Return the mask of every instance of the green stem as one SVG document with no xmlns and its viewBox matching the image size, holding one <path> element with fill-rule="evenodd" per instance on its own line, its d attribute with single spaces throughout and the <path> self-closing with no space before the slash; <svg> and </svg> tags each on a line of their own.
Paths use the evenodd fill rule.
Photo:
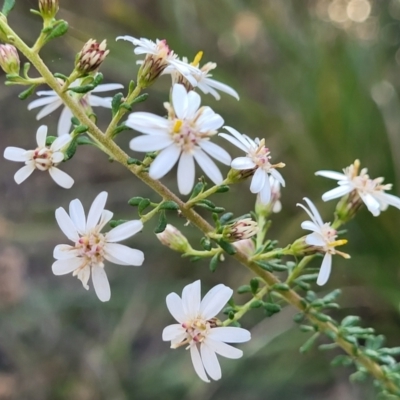
<svg viewBox="0 0 400 400">
<path fill-rule="evenodd" d="M 266 260 L 275 258 L 280 257 L 286 255 L 292 255 L 291 246 L 292 245 L 289 245 L 284 248 L 280 248 L 270 251 L 266 253 L 258 254 L 252 257 L 251 260 L 253 261 L 262 260 Z"/>
<path fill-rule="evenodd" d="M 38 55 L 22 41 L 4 20 L 0 18 L 0 27 L 7 36 L 9 41 L 23 53 L 35 67 L 48 84 L 71 110 L 81 123 L 88 126 L 89 135 L 106 148 L 107 154 L 134 174 L 163 198 L 173 201 L 178 204 L 182 215 L 206 235 L 213 231 L 213 227 L 191 208 L 190 204 L 186 204 L 178 197 L 158 181 L 152 179 L 136 165 L 127 165 L 128 156 L 111 138 L 114 124 L 118 122 L 119 118 L 114 118 L 107 131 L 107 136 L 92 122 L 78 102 L 66 93 L 62 92 L 60 85 Z M 373 376 L 382 383 L 390 393 L 400 393 L 398 385 L 388 378 L 380 365 L 359 351 L 355 351 L 354 346 L 341 338 L 338 330 L 331 322 L 323 322 L 314 317 L 306 301 L 293 290 L 276 290 L 286 302 L 303 312 L 312 323 L 318 327 L 319 331 L 333 333 L 337 344 L 367 370 Z M 237 251 L 233 257 L 261 278 L 269 286 L 280 284 L 280 280 L 273 274 L 260 268 L 254 261 L 248 259 L 244 253 Z M 282 254 L 282 249 L 275 253 Z"/>
<path fill-rule="evenodd" d="M 191 250 L 187 252 L 182 256 L 188 257 L 195 256 L 204 257 L 204 258 L 208 257 L 212 257 L 217 254 L 222 252 L 223 251 L 219 248 L 214 248 L 210 250 L 209 251 L 205 250 L 204 251 L 191 249 Z"/>
<path fill-rule="evenodd" d="M 301 273 L 303 270 L 308 264 L 315 256 L 316 255 L 310 255 L 312 256 L 307 256 L 302 259 L 298 265 L 294 268 L 292 272 L 288 277 L 285 283 L 288 284 L 292 283 Z"/>
<path fill-rule="evenodd" d="M 194 207 L 198 201 L 206 199 L 213 194 L 217 192 L 220 186 L 226 185 L 230 182 L 226 178 L 220 185 L 216 185 L 205 191 L 198 194 L 198 195 L 191 199 L 186 202 L 186 206 L 189 207 Z"/>
</svg>

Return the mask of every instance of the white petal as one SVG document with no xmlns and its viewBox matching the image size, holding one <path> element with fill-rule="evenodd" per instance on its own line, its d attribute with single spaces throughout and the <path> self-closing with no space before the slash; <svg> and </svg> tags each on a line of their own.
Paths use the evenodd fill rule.
<svg viewBox="0 0 400 400">
<path fill-rule="evenodd" d="M 100 301 L 105 302 L 110 300 L 111 294 L 109 282 L 104 268 L 97 266 L 92 266 L 92 280 L 93 284 L 96 294 L 100 300 Z"/>
<path fill-rule="evenodd" d="M 155 179 L 159 179 L 165 175 L 170 171 L 177 161 L 180 155 L 181 151 L 180 147 L 175 145 L 171 145 L 160 152 L 151 165 L 149 170 L 149 174 L 151 178 Z"/>
<path fill-rule="evenodd" d="M 94 95 L 91 94 L 89 98 L 89 102 L 92 107 L 98 107 L 111 108 L 112 106 L 112 97 L 101 97 Z"/>
<path fill-rule="evenodd" d="M 219 133 L 218 135 L 222 137 L 227 140 L 234 145 L 245 152 L 246 154 L 248 151 L 248 146 L 244 145 L 242 142 L 231 136 L 225 133 Z"/>
<path fill-rule="evenodd" d="M 185 286 L 182 293 L 182 305 L 184 313 L 187 317 L 192 318 L 197 317 L 200 308 L 201 288 L 201 284 L 199 279 L 193 283 Z"/>
<path fill-rule="evenodd" d="M 215 159 L 226 165 L 230 165 L 231 161 L 231 158 L 228 152 L 226 151 L 221 147 L 211 142 L 206 140 L 203 140 L 199 142 L 199 146 L 207 153 Z"/>
<path fill-rule="evenodd" d="M 12 146 L 8 147 L 4 150 L 4 158 L 11 161 L 20 162 L 24 162 L 27 160 L 25 154 L 26 154 L 26 150 L 21 148 L 15 147 L 10 147 Z"/>
<path fill-rule="evenodd" d="M 231 127 L 227 126 L 224 126 L 224 128 L 230 132 L 236 139 L 244 145 L 246 149 L 249 149 L 251 147 L 256 148 L 257 146 L 255 142 L 247 136 L 240 133 L 235 129 Z"/>
<path fill-rule="evenodd" d="M 201 356 L 203 363 L 205 369 L 207 373 L 213 380 L 217 380 L 221 379 L 221 370 L 219 362 L 215 353 L 211 348 L 207 346 L 207 345 L 204 341 L 200 346 Z"/>
<path fill-rule="evenodd" d="M 270 173 L 274 179 L 278 181 L 284 188 L 285 186 L 285 181 L 282 176 L 280 172 L 276 169 L 272 169 L 271 168 Z"/>
<path fill-rule="evenodd" d="M 132 220 L 117 226 L 111 230 L 106 234 L 106 238 L 107 242 L 118 242 L 123 240 L 134 235 L 143 229 L 143 223 L 139 220 Z"/>
<path fill-rule="evenodd" d="M 151 135 L 147 136 L 139 136 L 131 140 L 129 146 L 133 150 L 143 152 L 158 151 L 163 149 L 173 144 L 173 140 L 169 137 L 165 135 Z"/>
<path fill-rule="evenodd" d="M 201 99 L 200 95 L 193 91 L 190 91 L 187 96 L 188 96 L 188 106 L 186 118 L 190 118 L 194 117 L 194 115 L 199 108 L 201 103 Z"/>
<path fill-rule="evenodd" d="M 359 192 L 359 194 L 363 201 L 367 207 L 369 211 L 375 215 L 374 212 L 378 211 L 380 209 L 380 205 L 378 201 L 370 194 L 369 193 L 365 194 Z M 377 216 L 379 214 L 378 212 Z"/>
<path fill-rule="evenodd" d="M 176 114 L 179 119 L 183 119 L 186 117 L 188 108 L 188 95 L 186 90 L 184 86 L 180 84 L 176 84 L 173 86 L 172 93 L 172 103 Z"/>
<path fill-rule="evenodd" d="M 84 233 L 86 228 L 86 219 L 85 214 L 82 203 L 79 199 L 75 199 L 70 202 L 69 209 L 69 215 L 72 221 L 79 233 Z"/>
<path fill-rule="evenodd" d="M 78 241 L 80 237 L 75 226 L 73 222 L 67 213 L 64 208 L 60 207 L 56 209 L 55 214 L 56 220 L 60 228 L 66 236 L 69 239 L 74 242 Z"/>
<path fill-rule="evenodd" d="M 72 136 L 68 134 L 62 134 L 54 141 L 50 147 L 51 150 L 57 152 L 69 144 L 72 140 Z"/>
<path fill-rule="evenodd" d="M 60 136 L 64 134 L 69 134 L 72 126 L 71 119 L 73 116 L 73 114 L 69 108 L 65 106 L 62 111 L 58 121 L 57 130 L 58 136 Z"/>
<path fill-rule="evenodd" d="M 251 338 L 250 332 L 246 329 L 234 327 L 219 327 L 211 329 L 211 330 L 208 336 L 209 337 L 215 340 L 224 342 L 229 343 L 240 343 L 249 341 Z"/>
<path fill-rule="evenodd" d="M 238 100 L 239 100 L 239 96 L 237 92 L 232 88 L 229 86 L 225 84 L 210 78 L 206 78 L 205 81 L 206 84 L 218 90 L 226 93 L 232 96 Z"/>
<path fill-rule="evenodd" d="M 144 260 L 144 254 L 141 250 L 133 249 L 127 246 L 115 243 L 106 243 L 104 247 L 105 255 L 106 260 L 109 253 L 113 258 L 122 262 L 122 265 L 126 265 L 141 266 Z"/>
<path fill-rule="evenodd" d="M 305 197 L 304 199 L 308 205 L 317 223 L 321 226 L 324 224 L 320 215 L 318 211 L 313 202 L 309 199 Z"/>
<path fill-rule="evenodd" d="M 205 372 L 202 360 L 201 359 L 200 354 L 196 345 L 192 345 L 190 348 L 190 352 L 192 361 L 195 371 L 200 378 L 201 379 L 205 382 L 210 382 Z"/>
<path fill-rule="evenodd" d="M 305 221 L 301 223 L 301 225 L 302 229 L 309 230 L 316 232 L 321 232 L 321 228 L 313 222 L 309 221 Z"/>
<path fill-rule="evenodd" d="M 72 187 L 74 183 L 74 180 L 66 173 L 55 167 L 51 167 L 49 170 L 49 173 L 53 180 L 60 186 L 66 189 L 68 189 Z"/>
<path fill-rule="evenodd" d="M 270 182 L 267 173 L 265 173 L 265 180 L 264 185 L 259 193 L 260 197 L 260 202 L 263 204 L 267 204 L 270 202 L 272 194 L 271 189 Z"/>
<path fill-rule="evenodd" d="M 52 270 L 55 275 L 62 275 L 70 273 L 74 271 L 83 265 L 84 261 L 83 259 L 79 257 L 74 257 L 76 258 L 66 259 L 62 259 L 55 261 L 52 265 Z"/>
<path fill-rule="evenodd" d="M 97 227 L 98 231 L 101 231 L 104 226 L 112 219 L 113 215 L 113 214 L 111 211 L 107 210 L 103 210 L 102 214 L 101 215 L 99 223 L 98 222 Z"/>
<path fill-rule="evenodd" d="M 383 193 L 375 193 L 375 198 L 382 202 L 400 209 L 400 198 L 391 194 L 381 192 Z"/>
<path fill-rule="evenodd" d="M 213 112 L 208 115 L 204 115 L 205 113 L 197 120 L 197 123 L 200 131 L 205 132 L 209 131 L 210 130 L 216 130 L 220 128 L 224 123 L 224 121 L 222 117 L 218 114 L 217 114 L 212 111 Z"/>
<path fill-rule="evenodd" d="M 17 171 L 14 176 L 14 179 L 17 184 L 19 184 L 26 180 L 32 173 L 35 169 L 35 167 L 31 164 L 29 165 L 24 166 Z"/>
<path fill-rule="evenodd" d="M 316 174 L 314 175 L 321 176 L 339 181 L 342 180 L 346 180 L 348 179 L 347 176 L 342 173 L 337 172 L 333 171 L 325 170 L 321 170 L 314 173 Z"/>
<path fill-rule="evenodd" d="M 200 308 L 200 312 L 204 319 L 208 320 L 216 316 L 222 309 L 226 304 L 231 297 L 233 293 L 232 289 L 222 284 L 219 284 L 211 289 L 204 297 L 201 303 Z"/>
<path fill-rule="evenodd" d="M 58 164 L 61 163 L 64 159 L 64 154 L 61 152 L 56 152 L 51 155 L 51 160 L 54 164 Z"/>
<path fill-rule="evenodd" d="M 191 153 L 187 153 L 183 152 L 180 158 L 177 171 L 178 189 L 181 194 L 185 195 L 189 194 L 194 185 L 195 173 L 195 166 L 193 156 Z"/>
<path fill-rule="evenodd" d="M 154 134 L 161 135 L 164 133 L 168 132 L 171 124 L 171 121 L 157 115 L 146 112 L 136 112 L 129 115 L 127 121 L 124 123 L 131 128 L 143 133 L 148 134 Z"/>
<path fill-rule="evenodd" d="M 211 180 L 214 184 L 219 185 L 223 182 L 223 177 L 220 171 L 212 159 L 204 152 L 200 148 L 196 148 L 193 154 L 195 159 L 201 168 L 204 172 Z"/>
<path fill-rule="evenodd" d="M 182 324 L 187 320 L 186 316 L 183 309 L 182 300 L 176 293 L 170 293 L 166 298 L 166 302 L 168 310 L 175 319 L 177 321 Z"/>
<path fill-rule="evenodd" d="M 253 193 L 258 193 L 267 185 L 266 181 L 268 181 L 268 188 L 269 186 L 269 180 L 265 171 L 258 167 L 254 174 L 251 181 L 250 190 Z"/>
<path fill-rule="evenodd" d="M 173 324 L 164 328 L 162 334 L 162 340 L 165 341 L 169 341 L 173 340 L 178 337 L 180 337 L 184 334 L 186 334 L 185 330 L 186 329 L 182 328 L 181 324 Z"/>
<path fill-rule="evenodd" d="M 341 185 L 327 192 L 322 195 L 322 200 L 324 201 L 328 201 L 336 198 L 341 197 L 349 193 L 353 190 L 352 186 L 348 185 Z"/>
<path fill-rule="evenodd" d="M 50 114 L 62 105 L 63 103 L 61 99 L 56 99 L 58 100 L 55 100 L 43 108 L 39 112 L 36 116 L 36 119 L 39 120 L 46 116 Z"/>
<path fill-rule="evenodd" d="M 231 164 L 231 167 L 235 169 L 240 170 L 252 169 L 256 167 L 256 164 L 248 157 L 238 157 L 234 159 Z"/>
<path fill-rule="evenodd" d="M 94 228 L 98 223 L 102 213 L 104 209 L 105 204 L 107 200 L 108 194 L 108 193 L 104 191 L 97 195 L 97 196 L 94 200 L 89 211 L 88 218 L 87 216 L 86 230 L 90 230 Z"/>
<path fill-rule="evenodd" d="M 308 245 L 317 246 L 323 246 L 326 244 L 324 239 L 322 235 L 320 233 L 316 232 L 313 233 L 308 235 L 307 235 L 305 240 Z"/>
<path fill-rule="evenodd" d="M 317 284 L 321 286 L 325 284 L 328 280 L 331 272 L 332 256 L 331 254 L 327 253 L 326 253 L 323 259 L 323 260 L 318 276 L 317 280 Z"/>
<path fill-rule="evenodd" d="M 93 93 L 97 93 L 115 90 L 124 88 L 125 87 L 121 84 L 115 83 L 109 83 L 107 84 L 101 84 L 99 85 L 90 92 Z"/>
<path fill-rule="evenodd" d="M 224 357 L 231 359 L 237 359 L 242 357 L 243 353 L 243 351 L 225 343 L 220 341 L 217 341 L 208 336 L 205 341 L 206 341 L 207 346 L 213 350 L 216 353 Z"/>
<path fill-rule="evenodd" d="M 80 253 L 79 249 L 76 249 L 75 247 L 68 245 L 64 244 L 60 244 L 55 247 L 53 253 L 53 257 L 58 260 L 64 259 L 68 259 L 78 257 Z"/>
<path fill-rule="evenodd" d="M 37 108 L 42 106 L 47 105 L 54 102 L 55 101 L 57 101 L 58 97 L 56 96 L 54 96 L 54 91 L 51 96 L 50 94 L 50 97 L 40 98 L 33 101 L 28 104 L 28 110 L 33 110 L 31 109 Z"/>
<path fill-rule="evenodd" d="M 46 125 L 41 125 L 38 129 L 36 135 L 36 139 L 38 147 L 45 147 L 46 143 L 47 131 L 48 130 Z"/>
</svg>

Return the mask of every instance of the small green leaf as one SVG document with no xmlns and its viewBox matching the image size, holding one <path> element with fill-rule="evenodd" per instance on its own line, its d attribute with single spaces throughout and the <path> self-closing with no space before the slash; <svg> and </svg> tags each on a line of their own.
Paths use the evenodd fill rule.
<svg viewBox="0 0 400 400">
<path fill-rule="evenodd" d="M 227 185 L 221 185 L 221 187 L 220 185 L 216 191 L 216 193 L 224 193 L 229 191 L 230 189 L 231 188 Z"/>
<path fill-rule="evenodd" d="M 143 197 L 135 197 L 131 198 L 128 202 L 129 205 L 134 206 L 138 206 L 143 199 Z"/>
<path fill-rule="evenodd" d="M 268 263 L 264 261 L 256 261 L 256 264 L 263 269 L 269 272 L 273 272 L 273 270 L 269 263 Z"/>
<path fill-rule="evenodd" d="M 346 355 L 338 355 L 331 361 L 331 365 L 336 367 L 337 366 L 349 366 L 353 364 L 353 360 L 350 356 Z"/>
<path fill-rule="evenodd" d="M 305 319 L 305 314 L 302 312 L 295 314 L 293 318 L 294 322 L 298 323 L 302 321 L 303 321 L 304 317 Z"/>
<path fill-rule="evenodd" d="M 305 291 L 309 290 L 311 286 L 307 283 L 297 279 L 296 278 L 293 282 L 303 290 Z"/>
<path fill-rule="evenodd" d="M 307 325 L 300 325 L 299 328 L 302 332 L 310 332 L 315 331 L 315 328 L 313 326 Z"/>
<path fill-rule="evenodd" d="M 1 13 L 7 16 L 14 7 L 15 5 L 15 0 L 5 0 L 4 3 Z"/>
<path fill-rule="evenodd" d="M 54 77 L 56 78 L 63 79 L 61 80 L 65 81 L 69 78 L 67 76 L 61 73 L 54 73 Z"/>
<path fill-rule="evenodd" d="M 240 294 L 249 293 L 251 292 L 251 288 L 250 285 L 244 285 L 240 286 L 237 290 L 237 293 Z"/>
<path fill-rule="evenodd" d="M 219 240 L 218 242 L 217 240 L 218 245 L 225 251 L 230 255 L 232 255 L 236 253 L 236 250 L 234 246 L 228 242 L 227 242 L 223 240 Z"/>
<path fill-rule="evenodd" d="M 177 203 L 173 201 L 165 201 L 160 205 L 159 209 L 162 210 L 179 210 L 179 207 Z"/>
<path fill-rule="evenodd" d="M 119 93 L 115 94 L 112 100 L 112 104 L 111 102 L 112 108 L 112 115 L 115 116 L 119 110 L 122 101 L 123 95 L 123 93 Z"/>
<path fill-rule="evenodd" d="M 256 278 L 252 278 L 254 279 L 251 279 L 250 283 L 251 289 L 253 294 L 256 294 L 258 290 L 259 286 L 259 280 Z"/>
<path fill-rule="evenodd" d="M 319 349 L 324 351 L 328 350 L 332 350 L 337 348 L 338 346 L 338 344 L 336 343 L 330 343 L 328 344 L 323 344 L 318 347 Z"/>
<path fill-rule="evenodd" d="M 72 118 L 71 116 L 71 121 L 74 126 L 79 126 L 80 124 L 80 123 L 79 119 L 74 116 Z"/>
<path fill-rule="evenodd" d="M 286 291 L 290 290 L 290 289 L 289 285 L 288 285 L 284 283 L 276 283 L 278 284 L 274 284 L 271 288 L 273 290 L 282 291 Z"/>
<path fill-rule="evenodd" d="M 66 161 L 72 158 L 74 155 L 77 149 L 77 145 L 78 146 L 76 138 L 70 142 L 70 144 L 65 153 L 65 156 L 64 161 Z"/>
<path fill-rule="evenodd" d="M 80 145 L 95 145 L 95 143 L 91 141 L 88 137 L 84 136 L 79 136 L 77 139 L 77 144 Z"/>
<path fill-rule="evenodd" d="M 53 28 L 47 36 L 46 39 L 46 41 L 48 41 L 61 36 L 65 34 L 67 32 L 68 28 L 68 24 L 66 21 L 62 20 L 58 20 L 56 24 L 53 27 Z"/>
<path fill-rule="evenodd" d="M 327 315 L 322 313 L 314 312 L 312 315 L 318 320 L 322 322 L 329 322 L 333 319 L 331 317 Z"/>
<path fill-rule="evenodd" d="M 109 223 L 109 225 L 113 228 L 122 224 L 128 222 L 128 220 L 124 220 L 120 219 L 122 220 L 111 220 Z"/>
<path fill-rule="evenodd" d="M 201 246 L 202 246 L 204 250 L 209 251 L 210 251 L 212 246 L 211 245 L 211 241 L 206 237 L 202 237 L 201 242 L 200 240 Z"/>
<path fill-rule="evenodd" d="M 144 93 L 140 95 L 135 98 L 130 104 L 131 106 L 138 103 L 143 102 L 147 99 L 149 95 L 147 94 L 149 93 Z"/>
<path fill-rule="evenodd" d="M 216 254 L 211 258 L 209 267 L 211 272 L 215 272 L 216 268 L 217 269 L 219 262 L 219 254 Z"/>
<path fill-rule="evenodd" d="M 205 188 L 205 184 L 202 182 L 198 182 L 195 186 L 190 197 L 190 199 L 194 198 L 202 192 Z"/>
<path fill-rule="evenodd" d="M 129 84 L 128 91 L 129 94 L 133 92 L 135 88 L 135 86 L 136 86 L 134 81 L 132 79 Z"/>
<path fill-rule="evenodd" d="M 196 262 L 203 259 L 203 257 L 197 256 L 193 256 L 195 257 L 191 257 L 190 260 L 192 262 Z"/>
<path fill-rule="evenodd" d="M 114 137 L 120 133 L 124 131 L 131 130 L 133 129 L 129 127 L 123 123 L 119 125 L 114 129 L 113 134 L 112 136 Z"/>
<path fill-rule="evenodd" d="M 353 326 L 359 323 L 360 321 L 360 317 L 356 316 L 347 316 L 342 320 L 341 325 L 343 327 L 348 327 Z"/>
<path fill-rule="evenodd" d="M 199 201 L 195 204 L 197 205 L 206 206 L 210 208 L 210 209 L 214 209 L 216 207 L 214 203 L 209 200 L 205 199 Z"/>
<path fill-rule="evenodd" d="M 138 205 L 138 210 L 139 214 L 143 214 L 142 213 L 151 203 L 149 199 L 145 198 L 143 199 L 142 199 Z"/>
<path fill-rule="evenodd" d="M 84 125 L 80 125 L 76 126 L 74 130 L 76 132 L 74 133 L 80 134 L 84 133 L 88 131 L 88 126 Z"/>
<path fill-rule="evenodd" d="M 234 214 L 232 212 L 228 212 L 224 214 L 219 218 L 219 220 L 221 224 L 221 225 L 225 225 L 227 223 L 232 219 Z"/>
<path fill-rule="evenodd" d="M 46 139 L 46 146 L 51 146 L 51 144 L 58 138 L 55 136 L 47 136 Z"/>
<path fill-rule="evenodd" d="M 323 301 L 327 302 L 328 303 L 332 302 L 337 299 L 340 295 L 341 294 L 341 290 L 339 289 L 335 289 L 335 290 L 328 294 L 323 297 Z"/>
<path fill-rule="evenodd" d="M 142 165 L 142 162 L 139 160 L 135 158 L 128 158 L 127 163 L 129 165 Z"/>
<path fill-rule="evenodd" d="M 260 308 L 263 304 L 263 302 L 259 300 L 255 300 L 250 304 L 250 308 Z"/>
<path fill-rule="evenodd" d="M 318 276 L 318 274 L 304 274 L 297 278 L 297 280 L 300 280 L 306 282 L 315 282 Z"/>
<path fill-rule="evenodd" d="M 221 207 L 215 207 L 212 211 L 215 213 L 221 213 L 225 212 L 225 208 Z"/>
<path fill-rule="evenodd" d="M 33 94 L 36 87 L 36 85 L 35 85 L 30 86 L 30 87 L 19 94 L 18 97 L 20 100 L 24 100 Z"/>
<path fill-rule="evenodd" d="M 235 315 L 234 311 L 230 311 L 228 315 L 228 318 L 232 320 L 234 319 Z"/>
<path fill-rule="evenodd" d="M 300 353 L 305 353 L 310 350 L 315 343 L 321 333 L 317 332 L 311 336 L 300 348 Z"/>
<path fill-rule="evenodd" d="M 163 232 L 166 228 L 167 224 L 167 220 L 166 216 L 165 211 L 161 211 L 159 217 L 158 226 L 155 228 L 154 233 L 157 234 Z M 139 207 L 140 209 L 140 204 Z"/>
<path fill-rule="evenodd" d="M 263 306 L 269 316 L 273 316 L 272 315 L 281 311 L 281 306 L 275 303 L 264 303 Z"/>
<path fill-rule="evenodd" d="M 95 75 L 93 82 L 94 85 L 97 86 L 102 83 L 102 82 L 104 78 L 103 74 L 99 72 Z"/>
<path fill-rule="evenodd" d="M 368 373 L 367 373 L 363 371 L 357 371 L 353 373 L 349 376 L 350 381 L 353 382 L 362 382 L 366 381 L 368 377 Z"/>
<path fill-rule="evenodd" d="M 69 86 L 68 91 L 73 91 L 71 92 L 82 94 L 87 93 L 94 89 L 96 87 L 92 84 L 87 85 L 74 87 L 70 87 Z"/>
</svg>

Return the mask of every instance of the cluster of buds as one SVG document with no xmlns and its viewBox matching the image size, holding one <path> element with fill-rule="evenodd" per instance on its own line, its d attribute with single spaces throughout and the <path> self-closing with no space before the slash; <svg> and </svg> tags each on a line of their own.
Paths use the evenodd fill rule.
<svg viewBox="0 0 400 400">
<path fill-rule="evenodd" d="M 257 223 L 250 218 L 245 218 L 231 224 L 224 226 L 222 234 L 223 238 L 231 242 L 236 242 L 241 240 L 248 239 L 255 235 L 259 229 Z"/>
<path fill-rule="evenodd" d="M 167 225 L 164 231 L 156 235 L 160 242 L 164 245 L 170 248 L 175 251 L 182 253 L 188 253 L 192 249 L 188 241 L 184 235 L 176 228 L 172 225 L 168 224 Z"/>
<path fill-rule="evenodd" d="M 19 56 L 17 50 L 13 45 L 7 44 L 0 44 L 0 65 L 6 74 L 12 74 L 19 75 L 20 67 L 20 61 Z"/>
<path fill-rule="evenodd" d="M 39 0 L 39 9 L 40 13 L 45 20 L 50 20 L 54 18 L 57 13 L 59 9 L 59 0 Z"/>
<path fill-rule="evenodd" d="M 106 49 L 107 45 L 106 40 L 103 40 L 100 44 L 93 39 L 90 39 L 83 47 L 81 51 L 77 54 L 75 64 L 75 68 L 80 74 L 85 74 L 96 71 L 100 66 L 103 62 L 106 57 L 109 53 L 109 50 Z"/>
</svg>

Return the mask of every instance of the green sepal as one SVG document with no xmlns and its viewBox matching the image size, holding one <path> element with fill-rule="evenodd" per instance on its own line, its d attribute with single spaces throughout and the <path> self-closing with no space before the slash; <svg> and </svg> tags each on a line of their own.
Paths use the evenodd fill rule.
<svg viewBox="0 0 400 400">
<path fill-rule="evenodd" d="M 15 4 L 15 0 L 5 0 L 3 5 L 1 13 L 6 16 L 8 16 L 8 15 L 13 8 L 14 8 Z"/>
<path fill-rule="evenodd" d="M 109 223 L 110 227 L 113 228 L 114 228 L 124 223 L 128 222 L 128 220 L 124 220 L 120 219 L 122 220 L 111 220 Z"/>
<path fill-rule="evenodd" d="M 304 353 L 310 350 L 315 343 L 321 333 L 317 332 L 311 336 L 299 349 L 300 353 Z"/>
<path fill-rule="evenodd" d="M 37 85 L 33 85 L 19 94 L 18 97 L 20 100 L 24 100 L 33 94 L 35 90 L 36 86 Z"/>
<path fill-rule="evenodd" d="M 46 139 L 46 146 L 51 146 L 51 144 L 58 138 L 55 136 L 47 136 Z"/>
<path fill-rule="evenodd" d="M 263 304 L 264 303 L 260 300 L 255 300 L 250 304 L 250 308 L 260 308 Z"/>
<path fill-rule="evenodd" d="M 112 116 L 115 116 L 119 110 L 121 103 L 122 103 L 123 93 L 118 93 L 114 95 L 111 105 L 112 105 Z"/>
<path fill-rule="evenodd" d="M 251 288 L 250 285 L 244 285 L 240 286 L 237 290 L 237 293 L 240 294 L 249 293 L 251 292 Z"/>
<path fill-rule="evenodd" d="M 143 198 L 138 205 L 138 213 L 141 214 L 151 203 L 149 199 L 147 198 Z"/>
<path fill-rule="evenodd" d="M 212 247 L 211 245 L 211 241 L 206 237 L 202 237 L 201 241 L 200 242 L 200 243 L 204 250 L 209 251 L 210 251 Z"/>
<path fill-rule="evenodd" d="M 223 240 L 219 240 L 218 242 L 217 240 L 218 245 L 227 253 L 230 255 L 232 255 L 236 253 L 236 250 L 234 246 L 230 243 Z"/>
<path fill-rule="evenodd" d="M 216 191 L 216 193 L 224 193 L 229 191 L 230 189 L 231 188 L 227 185 L 221 185 L 221 187 L 220 185 Z"/>
<path fill-rule="evenodd" d="M 68 24 L 66 21 L 62 20 L 58 20 L 53 26 L 50 32 L 46 37 L 46 41 L 49 41 L 53 39 L 61 36 L 65 34 L 68 30 Z"/>
<path fill-rule="evenodd" d="M 167 224 L 167 220 L 166 216 L 165 211 L 161 211 L 159 214 L 159 219 L 157 227 L 154 229 L 154 233 L 157 234 L 163 232 L 166 228 Z M 140 204 L 139 207 L 140 209 Z"/>
<path fill-rule="evenodd" d="M 142 165 L 142 161 L 139 160 L 135 158 L 128 158 L 127 160 L 127 164 L 130 165 L 134 164 L 135 165 Z"/>
<path fill-rule="evenodd" d="M 134 206 L 138 206 L 143 199 L 144 201 L 143 197 L 134 197 L 132 198 L 128 201 L 128 203 L 129 205 Z"/>
<path fill-rule="evenodd" d="M 179 210 L 179 207 L 177 203 L 173 201 L 164 201 L 159 207 L 160 210 Z"/>
<path fill-rule="evenodd" d="M 218 266 L 219 262 L 219 254 L 217 253 L 212 257 L 210 261 L 209 268 L 211 272 L 215 272 Z"/>
<path fill-rule="evenodd" d="M 54 77 L 56 78 L 63 79 L 61 80 L 66 81 L 68 78 L 69 77 L 61 73 L 54 73 Z"/>
<path fill-rule="evenodd" d="M 259 280 L 256 278 L 254 278 L 250 280 L 250 284 L 251 288 L 253 294 L 256 294 L 258 290 L 259 286 Z"/>
<path fill-rule="evenodd" d="M 148 93 L 144 93 L 140 95 L 135 98 L 130 104 L 130 106 L 131 106 L 138 103 L 144 102 L 148 97 L 149 96 Z"/>
</svg>

